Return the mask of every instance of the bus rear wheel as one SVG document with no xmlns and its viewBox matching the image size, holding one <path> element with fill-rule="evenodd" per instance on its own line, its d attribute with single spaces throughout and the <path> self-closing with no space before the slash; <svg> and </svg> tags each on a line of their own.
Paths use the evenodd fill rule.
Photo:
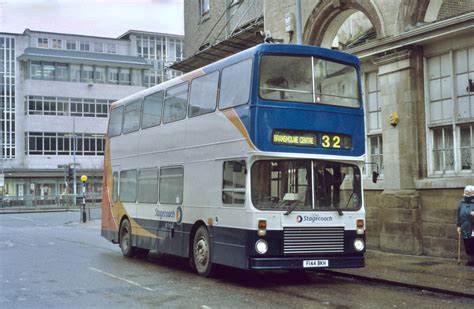
<svg viewBox="0 0 474 309">
<path fill-rule="evenodd" d="M 211 246 L 209 234 L 208 229 L 204 226 L 200 226 L 197 230 L 194 237 L 193 246 L 193 256 L 194 266 L 198 274 L 202 276 L 207 277 L 210 275 L 212 266 L 211 257 Z"/>
<path fill-rule="evenodd" d="M 131 227 L 130 223 L 128 219 L 124 219 L 121 224 L 119 232 L 120 246 L 122 253 L 125 257 L 132 258 L 135 254 L 136 248 L 132 246 L 132 242 L 131 240 L 132 238 Z"/>
</svg>

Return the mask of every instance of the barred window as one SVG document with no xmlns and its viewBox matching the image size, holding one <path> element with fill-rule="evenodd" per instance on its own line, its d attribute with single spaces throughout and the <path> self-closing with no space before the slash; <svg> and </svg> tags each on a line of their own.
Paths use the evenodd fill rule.
<svg viewBox="0 0 474 309">
<path fill-rule="evenodd" d="M 381 102 L 380 95 L 379 78 L 377 72 L 370 72 L 365 75 L 365 87 L 366 107 L 367 139 L 368 163 L 374 163 L 372 164 L 368 164 L 365 170 L 367 175 L 374 171 L 378 171 L 382 176 L 384 172 L 383 157 L 382 121 Z"/>
<path fill-rule="evenodd" d="M 426 69 L 428 78 L 426 82 L 428 90 L 426 98 L 427 105 L 428 141 L 429 151 L 428 155 L 429 163 L 429 174 L 440 176 L 445 175 L 449 176 L 474 172 L 473 165 L 474 158 L 473 143 L 474 110 L 474 88 L 472 84 L 472 76 L 474 76 L 474 46 L 427 58 Z"/>
<path fill-rule="evenodd" d="M 69 50 L 76 50 L 76 41 L 72 41 L 68 40 L 66 42 L 66 49 Z"/>
<path fill-rule="evenodd" d="M 37 41 L 37 46 L 40 48 L 46 48 L 50 47 L 48 45 L 48 38 L 38 38 Z"/>
</svg>

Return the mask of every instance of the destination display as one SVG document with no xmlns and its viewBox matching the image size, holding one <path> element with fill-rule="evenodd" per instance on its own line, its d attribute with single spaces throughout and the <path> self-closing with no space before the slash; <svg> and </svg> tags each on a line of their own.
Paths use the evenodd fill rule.
<svg viewBox="0 0 474 309">
<path fill-rule="evenodd" d="M 317 137 L 315 133 L 301 132 L 294 132 L 278 131 L 274 130 L 272 140 L 274 144 L 286 145 L 303 146 L 317 147 Z"/>
<path fill-rule="evenodd" d="M 278 130 L 274 130 L 272 136 L 272 144 L 283 145 L 297 146 L 310 147 L 317 147 L 337 149 L 352 149 L 352 139 L 349 135 L 315 132 L 293 131 Z"/>
</svg>

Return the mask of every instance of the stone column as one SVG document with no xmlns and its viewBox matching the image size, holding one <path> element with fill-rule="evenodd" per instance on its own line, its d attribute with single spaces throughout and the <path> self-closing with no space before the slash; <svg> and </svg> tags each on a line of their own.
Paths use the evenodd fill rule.
<svg viewBox="0 0 474 309">
<path fill-rule="evenodd" d="M 380 250 L 412 254 L 422 254 L 421 205 L 419 195 L 415 189 L 415 178 L 418 173 L 419 151 L 418 147 L 419 121 L 418 112 L 423 109 L 423 102 L 422 98 L 423 88 L 422 75 L 423 77 L 422 52 L 417 48 L 410 48 L 379 57 L 373 61 L 378 67 L 382 112 L 382 125 L 384 154 L 384 178 L 383 182 L 384 190 L 378 200 L 379 214 Z M 398 124 L 394 125 L 389 122 L 389 114 L 395 114 L 399 117 Z"/>
</svg>

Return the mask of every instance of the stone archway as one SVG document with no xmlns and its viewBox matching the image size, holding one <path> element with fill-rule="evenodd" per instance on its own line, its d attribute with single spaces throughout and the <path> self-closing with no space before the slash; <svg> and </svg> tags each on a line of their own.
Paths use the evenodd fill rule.
<svg viewBox="0 0 474 309">
<path fill-rule="evenodd" d="M 361 11 L 370 21 L 374 27 L 377 38 L 382 38 L 385 34 L 384 28 L 377 8 L 372 4 L 370 0 L 323 0 L 314 8 L 307 21 L 304 31 L 304 40 L 305 44 L 314 45 L 325 47 L 330 47 L 333 40 L 338 30 L 350 15 L 357 11 Z"/>
<path fill-rule="evenodd" d="M 400 4 L 398 12 L 397 23 L 397 30 L 399 33 L 403 32 L 407 30 L 407 28 L 415 26 L 419 22 L 424 22 L 428 9 L 431 13 L 432 11 L 431 15 L 436 15 L 435 18 L 436 19 L 439 8 L 442 4 L 442 0 L 425 0 L 413 1 L 403 0 Z"/>
</svg>

